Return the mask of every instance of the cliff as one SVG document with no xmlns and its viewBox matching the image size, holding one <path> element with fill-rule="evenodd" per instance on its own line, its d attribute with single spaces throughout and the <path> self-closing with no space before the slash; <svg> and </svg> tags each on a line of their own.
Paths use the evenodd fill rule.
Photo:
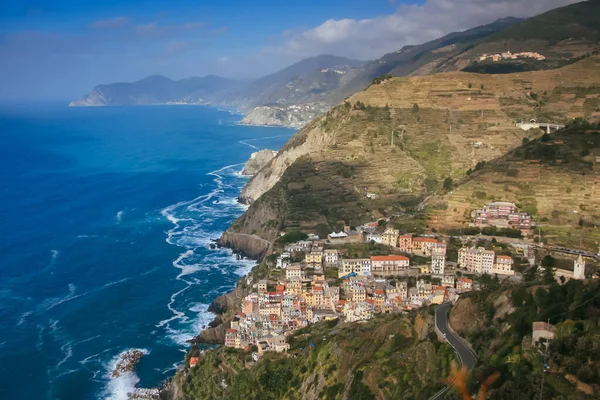
<svg viewBox="0 0 600 400">
<path fill-rule="evenodd" d="M 249 234 L 227 231 L 225 231 L 219 240 L 219 245 L 232 249 L 236 252 L 246 257 L 259 260 L 262 259 L 271 248 L 271 243 L 267 240 L 254 234 Z"/>
<path fill-rule="evenodd" d="M 246 163 L 242 171 L 242 175 L 252 176 L 257 173 L 274 158 L 277 152 L 272 150 L 265 149 L 257 152 L 252 153 L 250 159 Z"/>
</svg>

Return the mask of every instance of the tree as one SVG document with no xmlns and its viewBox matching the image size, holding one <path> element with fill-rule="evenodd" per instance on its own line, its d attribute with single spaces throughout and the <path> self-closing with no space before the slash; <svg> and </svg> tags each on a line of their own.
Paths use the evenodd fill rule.
<svg viewBox="0 0 600 400">
<path fill-rule="evenodd" d="M 537 279 L 538 271 L 538 267 L 539 266 L 535 265 L 528 270 L 526 272 L 524 276 L 524 281 L 527 282 L 532 282 L 536 280 Z"/>
<path fill-rule="evenodd" d="M 419 107 L 417 103 L 414 103 L 412 108 L 412 112 L 414 113 L 418 113 L 419 111 Z"/>
<path fill-rule="evenodd" d="M 443 183 L 443 187 L 445 191 L 449 191 L 453 189 L 454 185 L 453 179 L 451 177 L 447 177 L 444 181 Z"/>
</svg>

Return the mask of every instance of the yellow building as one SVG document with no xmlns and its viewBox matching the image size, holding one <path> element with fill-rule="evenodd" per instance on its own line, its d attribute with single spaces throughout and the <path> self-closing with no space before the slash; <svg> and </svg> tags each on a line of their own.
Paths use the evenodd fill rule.
<svg viewBox="0 0 600 400">
<path fill-rule="evenodd" d="M 382 235 L 382 244 L 394 247 L 397 247 L 398 243 L 399 234 L 399 230 L 391 228 L 387 228 Z"/>
</svg>

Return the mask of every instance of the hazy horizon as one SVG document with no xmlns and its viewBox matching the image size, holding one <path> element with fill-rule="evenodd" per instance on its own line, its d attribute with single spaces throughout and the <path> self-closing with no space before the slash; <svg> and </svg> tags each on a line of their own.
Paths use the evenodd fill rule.
<svg viewBox="0 0 600 400">
<path fill-rule="evenodd" d="M 66 100 L 80 97 L 99 84 L 136 81 L 150 75 L 163 75 L 175 80 L 195 76 L 216 75 L 235 79 L 250 80 L 275 72 L 303 59 L 323 54 L 328 54 L 362 60 L 371 60 L 409 44 L 419 44 L 455 31 L 460 31 L 507 17 L 528 17 L 561 6 L 577 2 L 573 0 L 369 0 L 346 0 L 290 2 L 234 0 L 226 3 L 203 1 L 178 0 L 167 3 L 156 0 L 142 2 L 133 0 L 115 1 L 27 0 L 18 4 L 0 4 L 0 100 Z"/>
</svg>

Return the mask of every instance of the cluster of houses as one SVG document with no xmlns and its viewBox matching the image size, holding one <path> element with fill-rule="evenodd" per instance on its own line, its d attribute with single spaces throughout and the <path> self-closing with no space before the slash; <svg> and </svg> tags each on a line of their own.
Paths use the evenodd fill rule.
<svg viewBox="0 0 600 400">
<path fill-rule="evenodd" d="M 540 61 L 545 60 L 546 57 L 536 52 L 525 52 L 513 53 L 507 50 L 507 52 L 492 54 L 482 54 L 479 58 L 479 62 L 482 62 L 486 60 L 491 59 L 494 63 L 502 60 L 515 60 L 521 58 L 531 58 Z"/>
<path fill-rule="evenodd" d="M 336 248 L 324 249 L 324 242 L 315 237 L 285 246 L 284 251 L 277 259 L 276 267 L 282 270 L 281 277 L 276 280 L 261 280 L 252 286 L 256 289 L 243 299 L 241 310 L 235 317 L 226 333 L 225 346 L 246 349 L 256 345 L 257 350 L 252 356 L 256 360 L 266 351 L 286 351 L 289 347 L 285 339 L 295 330 L 316 322 L 333 319 L 341 319 L 348 322 L 368 320 L 376 314 L 401 312 L 432 304 L 456 300 L 459 294 L 473 289 L 473 280 L 463 277 L 457 277 L 454 272 L 445 270 L 446 244 L 430 237 L 423 238 L 401 235 L 396 229 L 385 229 L 380 242 L 407 252 L 432 257 L 431 267 L 410 266 L 410 259 L 402 255 L 381 255 L 364 258 L 344 258 Z M 330 278 L 330 282 L 324 277 L 327 269 L 338 270 L 338 279 Z M 427 280 L 416 278 L 423 273 L 432 274 Z M 401 278 L 413 276 L 411 283 Z"/>
<path fill-rule="evenodd" d="M 474 221 L 475 225 L 488 225 L 500 227 L 513 227 L 511 228 L 526 230 L 532 228 L 532 219 L 530 215 L 524 212 L 520 212 L 515 204 L 510 202 L 503 202 L 497 201 L 486 204 L 483 208 L 479 209 L 474 212 Z"/>
</svg>

